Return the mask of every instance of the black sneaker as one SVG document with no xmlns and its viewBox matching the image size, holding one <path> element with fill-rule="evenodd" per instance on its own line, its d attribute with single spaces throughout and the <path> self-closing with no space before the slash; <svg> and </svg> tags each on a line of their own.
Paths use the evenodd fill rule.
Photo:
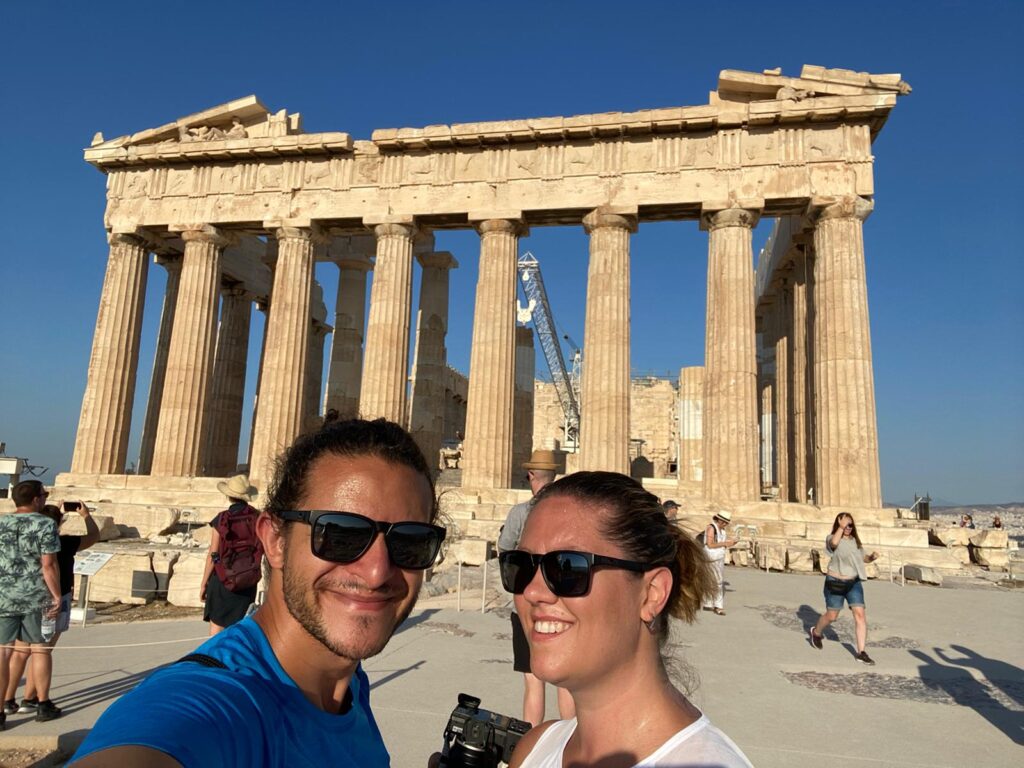
<svg viewBox="0 0 1024 768">
<path fill-rule="evenodd" d="M 6 713 L 0 710 L 0 731 L 5 730 L 6 717 L 7 717 Z"/>
<path fill-rule="evenodd" d="M 875 663 L 868 655 L 866 651 L 862 651 L 855 655 L 855 660 L 859 662 L 864 664 L 873 666 Z"/>
<path fill-rule="evenodd" d="M 39 702 L 37 698 L 30 699 L 23 699 L 17 711 L 19 713 L 24 714 L 37 712 Z"/>
<path fill-rule="evenodd" d="M 43 722 L 53 720 L 59 718 L 63 711 L 55 705 L 50 699 L 44 701 L 39 701 L 36 717 L 36 721 Z"/>
<path fill-rule="evenodd" d="M 10 699 L 5 701 L 3 707 L 3 712 L 5 715 L 9 714 L 13 714 L 17 713 L 19 709 L 19 705 L 15 699 Z"/>
<path fill-rule="evenodd" d="M 822 650 L 823 647 L 822 636 L 816 634 L 813 627 L 809 631 L 809 642 L 815 649 Z"/>
</svg>

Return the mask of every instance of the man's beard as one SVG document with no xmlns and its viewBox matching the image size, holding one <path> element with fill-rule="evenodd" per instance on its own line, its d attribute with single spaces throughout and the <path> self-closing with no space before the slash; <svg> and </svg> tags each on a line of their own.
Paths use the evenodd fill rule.
<svg viewBox="0 0 1024 768">
<path fill-rule="evenodd" d="M 317 601 L 318 592 L 314 584 L 304 581 L 289 565 L 288 551 L 286 546 L 282 571 L 285 603 L 290 614 L 307 632 L 335 655 L 355 661 L 369 658 L 381 652 L 397 628 L 405 621 L 417 601 L 412 600 L 397 617 L 392 627 L 380 639 L 374 639 L 372 644 L 366 644 L 366 636 L 374 630 L 376 622 L 369 617 L 357 617 L 352 619 L 354 626 L 346 627 L 342 638 L 332 639 L 329 635 L 322 608 Z M 366 592 L 364 588 L 352 583 L 352 590 Z"/>
</svg>

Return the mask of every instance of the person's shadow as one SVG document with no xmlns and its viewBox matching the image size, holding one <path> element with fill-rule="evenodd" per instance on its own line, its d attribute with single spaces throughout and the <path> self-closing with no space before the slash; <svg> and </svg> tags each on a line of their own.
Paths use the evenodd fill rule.
<svg viewBox="0 0 1024 768">
<path fill-rule="evenodd" d="M 1024 683 L 1020 683 L 1022 673 L 1020 669 L 1004 662 L 989 659 L 957 646 L 952 647 L 965 655 L 966 660 L 954 660 L 952 666 L 943 664 L 922 651 L 910 649 L 909 653 L 923 663 L 919 668 L 920 677 L 925 686 L 945 692 L 956 704 L 973 709 L 1017 744 L 1024 745 L 1024 712 L 1012 710 L 992 696 L 990 690 L 962 667 L 968 666 L 979 669 L 991 683 L 1016 703 L 1020 703 Z M 1009 676 L 1005 679 L 988 677 L 990 669 Z M 935 654 L 945 662 L 948 658 L 943 650 L 934 647 Z"/>
<path fill-rule="evenodd" d="M 950 648 L 962 655 L 961 659 L 950 658 L 943 649 L 934 648 L 935 653 L 945 664 L 976 669 L 984 675 L 988 682 L 1017 704 L 1024 707 L 1024 670 L 1012 664 L 1000 660 L 987 658 L 963 646 L 951 644 Z"/>
</svg>

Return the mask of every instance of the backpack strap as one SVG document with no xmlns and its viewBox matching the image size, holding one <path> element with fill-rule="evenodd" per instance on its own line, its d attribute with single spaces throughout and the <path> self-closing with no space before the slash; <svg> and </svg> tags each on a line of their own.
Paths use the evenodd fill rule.
<svg viewBox="0 0 1024 768">
<path fill-rule="evenodd" d="M 185 656 L 173 663 L 192 662 L 210 668 L 214 668 L 227 669 L 227 666 L 219 660 L 209 655 L 198 653 L 193 653 Z"/>
</svg>

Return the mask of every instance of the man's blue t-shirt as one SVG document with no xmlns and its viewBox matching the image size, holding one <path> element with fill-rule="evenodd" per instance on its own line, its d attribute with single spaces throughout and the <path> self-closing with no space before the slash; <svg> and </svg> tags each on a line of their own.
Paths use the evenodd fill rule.
<svg viewBox="0 0 1024 768">
<path fill-rule="evenodd" d="M 187 768 L 228 768 L 232 766 L 390 766 L 390 759 L 369 706 L 369 682 L 360 664 L 350 682 L 352 706 L 345 714 L 330 714 L 312 705 L 282 668 L 262 631 L 252 618 L 247 618 L 210 639 L 195 651 L 223 662 L 228 669 L 212 668 L 191 662 L 176 663 L 160 669 L 106 710 L 74 756 L 75 760 L 107 747 L 134 745 L 149 747 L 170 755 Z"/>
</svg>

